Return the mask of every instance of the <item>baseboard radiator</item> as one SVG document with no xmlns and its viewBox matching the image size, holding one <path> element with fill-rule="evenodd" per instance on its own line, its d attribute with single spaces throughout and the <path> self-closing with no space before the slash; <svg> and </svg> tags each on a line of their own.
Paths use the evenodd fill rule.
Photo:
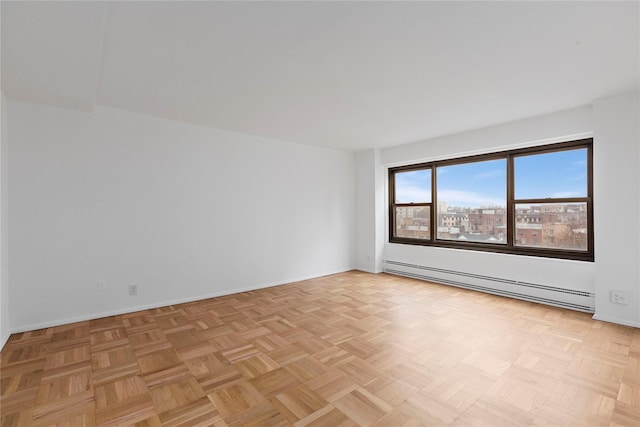
<svg viewBox="0 0 640 427">
<path fill-rule="evenodd" d="M 595 313 L 595 294 L 589 292 L 515 280 L 464 272 L 413 264 L 390 260 L 384 260 L 383 271 L 387 273 L 474 290 L 517 299 L 591 313 Z"/>
</svg>

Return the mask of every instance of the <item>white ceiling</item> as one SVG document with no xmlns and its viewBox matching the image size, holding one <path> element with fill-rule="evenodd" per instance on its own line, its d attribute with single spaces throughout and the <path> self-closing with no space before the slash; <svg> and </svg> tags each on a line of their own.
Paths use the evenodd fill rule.
<svg viewBox="0 0 640 427">
<path fill-rule="evenodd" d="M 639 2 L 177 2 L 15 2 L 1 1 L 2 91 L 10 98 L 88 110 L 99 104 L 196 124 L 296 142 L 353 150 L 391 146 L 589 104 L 596 98 L 639 88 Z"/>
</svg>

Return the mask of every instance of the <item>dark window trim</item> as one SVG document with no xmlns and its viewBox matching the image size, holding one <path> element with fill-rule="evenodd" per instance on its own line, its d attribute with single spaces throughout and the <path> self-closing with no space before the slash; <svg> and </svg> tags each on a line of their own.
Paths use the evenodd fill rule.
<svg viewBox="0 0 640 427">
<path fill-rule="evenodd" d="M 395 204 L 390 205 L 389 215 L 391 227 L 395 227 L 395 208 L 400 207 L 430 207 L 430 233 L 433 237 L 432 231 L 434 222 L 433 207 L 432 201 L 428 202 L 393 203 Z M 403 167 L 397 172 L 410 172 L 416 170 L 427 170 L 430 168 L 426 167 L 422 165 L 411 165 Z M 393 175 L 389 174 L 389 181 L 390 189 L 392 188 L 393 199 L 389 200 L 395 200 L 395 172 Z M 431 192 L 431 196 L 433 201 L 433 183 L 432 181 Z M 422 242 L 426 239 L 409 239 Z M 433 171 L 431 171 L 431 177 L 433 181 Z M 407 238 L 399 238 L 403 240 Z"/>
<path fill-rule="evenodd" d="M 520 255 L 586 261 L 593 262 L 595 257 L 594 243 L 593 199 L 593 138 L 576 140 L 478 155 L 468 156 L 388 168 L 389 188 L 389 243 L 395 243 L 458 249 Z M 461 242 L 441 239 L 437 239 L 437 167 L 491 160 L 506 159 L 507 167 L 506 210 L 507 242 L 503 245 L 474 242 Z M 587 148 L 587 197 L 529 199 L 515 199 L 514 159 L 520 156 L 564 151 L 579 148 Z M 515 205 L 528 203 L 534 204 L 555 203 L 587 203 L 587 251 L 582 251 L 534 247 L 518 246 L 514 245 L 515 225 Z M 395 203 L 395 173 L 423 169 L 431 169 L 431 201 L 424 203 Z M 430 206 L 430 240 L 395 236 L 395 208 L 403 206 Z"/>
</svg>

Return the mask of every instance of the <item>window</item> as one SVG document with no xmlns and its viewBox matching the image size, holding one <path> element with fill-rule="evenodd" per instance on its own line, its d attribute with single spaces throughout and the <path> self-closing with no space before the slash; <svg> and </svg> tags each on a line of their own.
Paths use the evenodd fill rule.
<svg viewBox="0 0 640 427">
<path fill-rule="evenodd" d="M 400 171 L 393 176 L 395 192 L 394 214 L 395 222 L 395 235 L 402 238 L 423 239 L 431 240 L 431 171 L 428 167 L 414 170 L 408 170 Z"/>
<path fill-rule="evenodd" d="M 390 212 L 390 242 L 466 249 L 548 257 L 593 261 L 592 138 L 562 143 L 470 157 L 432 162 L 389 169 Z"/>
<path fill-rule="evenodd" d="M 437 181 L 436 192 L 438 196 L 437 239 L 483 242 L 494 244 L 506 244 L 506 159 L 496 159 L 458 164 L 436 166 Z"/>
<path fill-rule="evenodd" d="M 538 154 L 525 154 L 514 157 L 514 183 L 515 195 L 514 200 L 516 217 L 515 226 L 517 235 L 532 236 L 528 243 L 526 237 L 513 243 L 518 246 L 525 246 L 584 251 L 588 251 L 588 176 L 587 172 L 588 156 L 588 148 L 577 148 L 569 150 L 556 151 Z M 547 237 L 539 241 L 536 237 L 538 232 Z"/>
</svg>

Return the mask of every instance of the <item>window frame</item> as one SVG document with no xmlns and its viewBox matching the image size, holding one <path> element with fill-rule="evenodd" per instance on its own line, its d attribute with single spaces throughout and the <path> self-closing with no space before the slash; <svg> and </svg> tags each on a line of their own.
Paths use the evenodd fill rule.
<svg viewBox="0 0 640 427">
<path fill-rule="evenodd" d="M 594 244 L 593 200 L 593 137 L 575 140 L 470 156 L 440 160 L 389 168 L 388 172 L 389 200 L 388 207 L 389 243 L 406 244 L 509 254 L 594 262 L 595 257 Z M 437 188 L 437 168 L 441 167 L 497 159 L 506 159 L 506 244 L 500 244 L 466 241 L 462 242 L 437 238 L 438 199 Z M 514 170 L 515 158 L 527 155 L 544 154 L 582 148 L 587 149 L 587 196 L 582 197 L 528 199 L 515 199 L 515 181 Z M 586 203 L 587 215 L 587 251 L 576 250 L 523 246 L 516 246 L 516 205 L 521 204 L 537 204 L 559 203 Z M 431 203 L 395 203 L 395 173 L 431 169 Z M 396 224 L 395 211 L 398 206 L 430 206 L 430 240 L 395 236 Z"/>
<path fill-rule="evenodd" d="M 397 237 L 399 239 L 423 242 L 421 241 L 433 241 L 434 212 L 433 203 L 435 195 L 433 191 L 434 187 L 433 178 L 435 170 L 431 169 L 431 201 L 427 202 L 393 203 L 393 207 L 390 208 L 390 226 L 395 231 L 396 216 L 395 213 L 397 207 L 429 207 L 430 214 L 429 227 L 430 239 L 419 239 L 403 237 Z M 399 173 L 409 172 L 419 170 L 427 170 L 431 168 L 420 165 L 410 165 L 399 168 L 396 172 Z M 395 201 L 395 172 L 392 176 L 391 172 L 389 175 L 389 184 L 390 188 L 393 188 L 393 198 L 389 200 Z M 392 233 L 390 230 L 390 237 Z"/>
</svg>

